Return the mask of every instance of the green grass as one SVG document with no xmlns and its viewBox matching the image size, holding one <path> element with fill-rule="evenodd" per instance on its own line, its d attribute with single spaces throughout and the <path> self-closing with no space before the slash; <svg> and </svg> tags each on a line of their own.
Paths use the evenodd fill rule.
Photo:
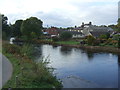
<svg viewBox="0 0 120 90">
<path fill-rule="evenodd" d="M 55 43 L 61 44 L 72 45 L 76 45 L 80 44 L 80 42 L 74 41 L 59 41 Z"/>
<path fill-rule="evenodd" d="M 14 49 L 13 47 L 18 47 L 14 45 L 12 45 L 12 46 L 8 44 L 6 45 L 3 45 L 3 49 L 4 48 L 4 46 L 7 48 L 3 50 L 3 54 L 9 59 L 13 66 L 13 74 L 10 80 L 5 84 L 4 88 L 10 88 L 8 87 L 15 88 L 52 88 L 53 86 L 56 87 L 60 88 L 61 87 L 61 83 L 59 82 L 58 81 L 52 74 L 46 66 L 47 66 L 48 62 L 43 60 L 40 61 L 42 62 L 37 63 L 30 59 L 29 57 L 21 55 L 20 53 L 21 51 L 18 52 L 18 50 L 14 50 L 8 49 L 10 48 Z M 19 84 L 16 84 L 16 80 L 15 77 L 18 76 L 18 80 L 17 83 Z M 22 53 L 26 53 L 26 50 L 24 50 L 20 49 L 20 46 L 19 49 L 22 50 Z M 24 49 L 26 49 L 25 45 L 24 47 L 23 45 Z M 10 53 L 10 52 L 14 52 L 15 53 Z M 6 47 L 10 47 L 8 48 Z"/>
</svg>

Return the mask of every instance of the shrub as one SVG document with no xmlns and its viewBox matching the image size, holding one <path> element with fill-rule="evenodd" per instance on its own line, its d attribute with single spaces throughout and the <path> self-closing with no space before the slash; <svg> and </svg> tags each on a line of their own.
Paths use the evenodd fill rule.
<svg viewBox="0 0 120 90">
<path fill-rule="evenodd" d="M 16 54 L 20 54 L 20 47 L 16 45 L 12 44 L 3 43 L 2 48 L 3 46 L 3 51 L 6 53 Z"/>
<path fill-rule="evenodd" d="M 95 38 L 93 36 L 89 35 L 87 38 L 87 41 L 88 45 L 93 45 Z"/>
<path fill-rule="evenodd" d="M 120 36 L 120 35 L 113 35 L 113 40 L 119 40 Z"/>
<path fill-rule="evenodd" d="M 57 37 L 52 37 L 52 39 L 54 42 L 59 41 L 59 38 Z"/>
<path fill-rule="evenodd" d="M 120 39 L 119 37 L 118 44 L 118 48 L 120 48 Z"/>
<path fill-rule="evenodd" d="M 29 44 L 24 44 L 21 49 L 20 51 L 21 55 L 25 56 L 29 56 L 27 57 L 32 58 L 33 54 L 33 52 L 34 48 Z"/>
<path fill-rule="evenodd" d="M 65 31 L 60 34 L 60 38 L 63 40 L 67 40 L 72 38 L 72 34 L 69 32 Z"/>
<path fill-rule="evenodd" d="M 99 38 L 102 39 L 107 39 L 108 38 L 107 35 L 103 34 L 102 35 L 101 34 Z"/>
</svg>

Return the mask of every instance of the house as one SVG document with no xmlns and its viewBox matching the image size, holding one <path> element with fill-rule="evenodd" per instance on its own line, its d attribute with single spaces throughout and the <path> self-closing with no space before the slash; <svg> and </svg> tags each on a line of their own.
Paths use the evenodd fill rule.
<svg viewBox="0 0 120 90">
<path fill-rule="evenodd" d="M 42 33 L 47 34 L 51 36 L 58 36 L 59 35 L 58 28 L 54 27 L 50 27 L 52 28 L 49 28 L 43 31 L 45 32 Z"/>
<path fill-rule="evenodd" d="M 83 28 L 82 33 L 86 36 L 91 35 L 95 37 L 100 37 L 98 36 L 105 34 L 110 33 L 114 30 L 113 29 L 109 27 L 100 26 L 92 25 L 87 26 L 89 27 L 84 27 L 84 30 Z"/>
<path fill-rule="evenodd" d="M 86 36 L 81 32 L 73 31 L 69 32 L 72 34 L 72 38 L 84 38 Z"/>
</svg>

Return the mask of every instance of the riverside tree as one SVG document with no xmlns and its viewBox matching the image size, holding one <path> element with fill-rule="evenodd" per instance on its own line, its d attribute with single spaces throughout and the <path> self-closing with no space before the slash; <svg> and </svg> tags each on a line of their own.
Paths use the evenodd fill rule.
<svg viewBox="0 0 120 90">
<path fill-rule="evenodd" d="M 12 28 L 13 36 L 18 37 L 18 38 L 21 37 L 22 34 L 20 29 L 22 24 L 23 20 L 17 20 L 13 26 L 12 24 Z"/>
<path fill-rule="evenodd" d="M 9 38 L 11 34 L 11 29 L 9 23 L 8 25 L 8 20 L 7 16 L 6 16 L 2 14 L 3 15 L 0 15 L 2 18 L 2 39 L 4 39 L 4 40 Z"/>
<path fill-rule="evenodd" d="M 39 19 L 35 17 L 31 17 L 23 21 L 22 26 L 21 24 L 21 29 L 22 35 L 27 39 L 25 40 L 29 40 L 35 38 L 39 38 L 42 33 L 42 29 L 43 27 L 42 26 L 43 22 Z"/>
</svg>

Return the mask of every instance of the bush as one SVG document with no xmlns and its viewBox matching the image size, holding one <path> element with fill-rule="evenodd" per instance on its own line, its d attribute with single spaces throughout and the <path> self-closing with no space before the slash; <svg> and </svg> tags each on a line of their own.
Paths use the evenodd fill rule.
<svg viewBox="0 0 120 90">
<path fill-rule="evenodd" d="M 52 39 L 54 42 L 59 41 L 59 38 L 57 37 L 52 37 Z"/>
<path fill-rule="evenodd" d="M 88 37 L 87 35 L 87 41 L 88 45 L 93 45 L 94 43 L 95 38 L 93 36 L 89 35 Z"/>
<path fill-rule="evenodd" d="M 20 47 L 16 45 L 12 44 L 3 43 L 2 48 L 3 46 L 3 51 L 6 53 L 16 54 L 20 54 Z"/>
<path fill-rule="evenodd" d="M 20 51 L 21 55 L 25 56 L 29 56 L 27 57 L 32 58 L 33 54 L 33 52 L 34 48 L 29 44 L 24 44 L 21 49 Z"/>
<path fill-rule="evenodd" d="M 120 35 L 113 35 L 113 40 L 119 40 L 120 36 Z"/>
<path fill-rule="evenodd" d="M 107 35 L 103 34 L 102 35 L 101 34 L 99 38 L 102 39 L 107 39 L 108 38 Z"/>
<path fill-rule="evenodd" d="M 120 39 L 119 37 L 118 44 L 118 48 L 120 48 Z"/>
<path fill-rule="evenodd" d="M 100 40 L 96 39 L 98 40 L 94 40 L 93 45 L 95 46 L 100 44 Z"/>
<path fill-rule="evenodd" d="M 68 40 L 72 38 L 72 34 L 69 32 L 65 31 L 60 34 L 60 39 L 64 40 Z"/>
</svg>

